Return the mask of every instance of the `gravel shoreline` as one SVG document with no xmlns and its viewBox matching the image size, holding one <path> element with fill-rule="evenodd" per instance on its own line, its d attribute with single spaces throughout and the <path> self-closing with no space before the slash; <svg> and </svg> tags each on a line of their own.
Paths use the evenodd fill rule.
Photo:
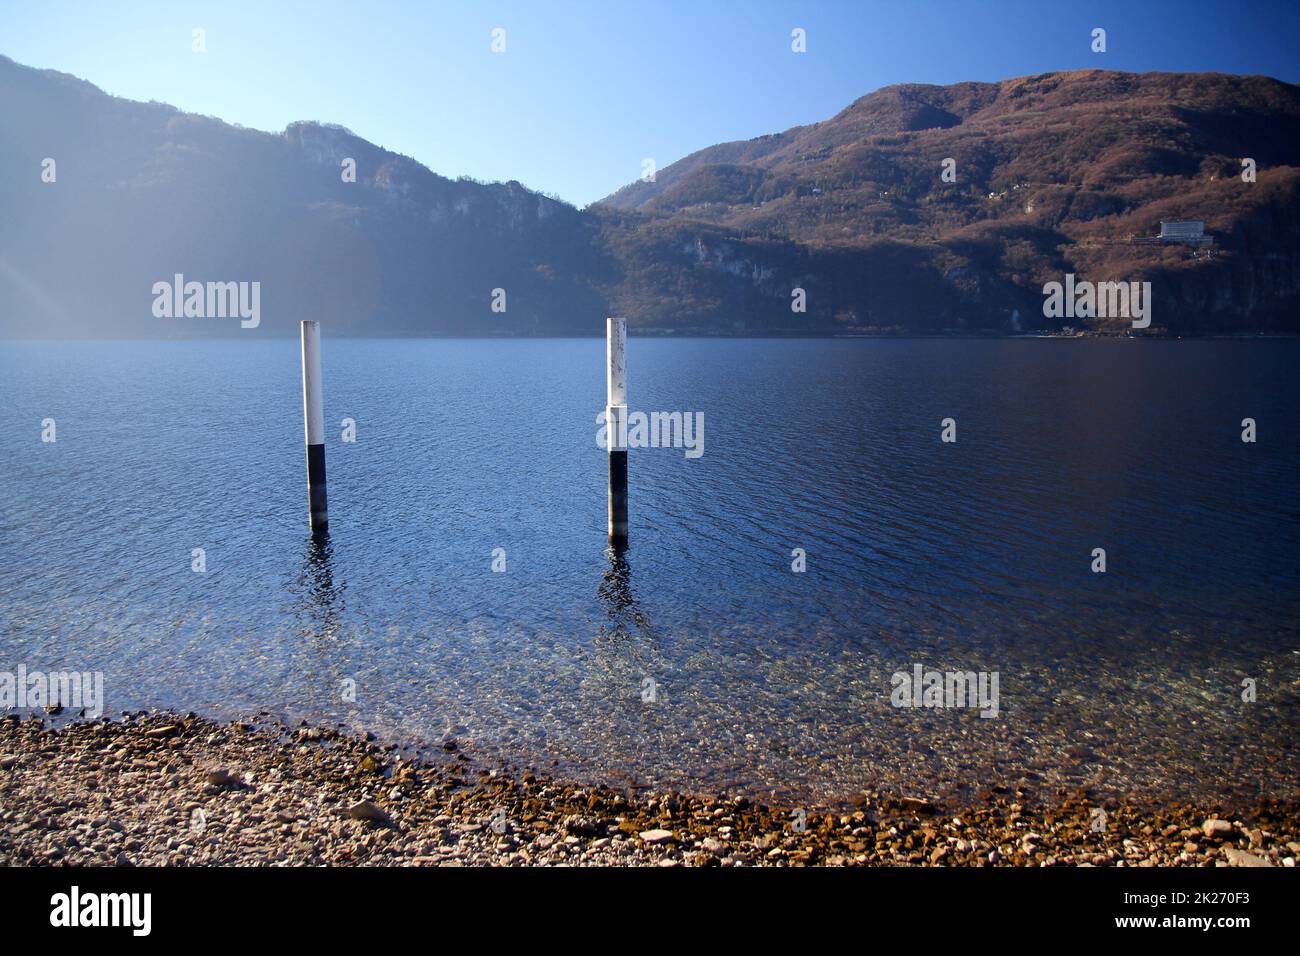
<svg viewBox="0 0 1300 956">
<path fill-rule="evenodd" d="M 1300 853 L 1300 803 L 1270 800 L 1249 808 L 1180 804 L 1144 806 L 1092 801 L 1081 793 L 1030 806 L 1018 792 L 997 787 L 978 805 L 947 808 L 914 798 L 867 793 L 850 809 L 823 810 L 765 806 L 748 800 L 652 792 L 635 794 L 477 767 L 449 741 L 440 760 L 412 761 L 370 739 L 326 728 L 220 723 L 192 715 L 150 712 L 116 720 L 76 721 L 56 728 L 37 718 L 0 718 L 0 865 L 155 866 L 184 865 L 634 865 L 638 866 L 873 865 L 1295 866 Z"/>
</svg>

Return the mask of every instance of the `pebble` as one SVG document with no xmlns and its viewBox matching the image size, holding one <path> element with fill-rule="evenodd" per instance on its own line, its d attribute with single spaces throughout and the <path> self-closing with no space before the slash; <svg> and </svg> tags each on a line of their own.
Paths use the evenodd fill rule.
<svg viewBox="0 0 1300 956">
<path fill-rule="evenodd" d="M 348 808 L 348 815 L 353 819 L 375 822 L 391 827 L 396 826 L 393 818 L 384 810 L 369 800 L 362 800 Z"/>
<path fill-rule="evenodd" d="M 1224 847 L 1223 852 L 1231 866 L 1242 867 L 1273 867 L 1272 863 L 1249 852 L 1230 847 Z"/>
<path fill-rule="evenodd" d="M 1202 830 L 1205 836 L 1214 839 L 1222 839 L 1231 836 L 1234 832 L 1234 828 L 1230 822 L 1222 819 L 1215 818 L 1211 818 L 1204 821 L 1202 826 Z"/>
</svg>

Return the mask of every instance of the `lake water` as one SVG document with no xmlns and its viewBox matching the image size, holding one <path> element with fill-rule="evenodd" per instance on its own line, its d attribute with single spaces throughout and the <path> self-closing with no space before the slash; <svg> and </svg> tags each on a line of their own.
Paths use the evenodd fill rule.
<svg viewBox="0 0 1300 956">
<path fill-rule="evenodd" d="M 959 798 L 1000 782 L 1043 793 L 1075 784 L 1128 796 L 1239 797 L 1297 794 L 1300 702 L 1299 342 L 1064 340 L 630 340 L 628 363 L 632 408 L 705 413 L 705 455 L 692 461 L 676 448 L 631 451 L 631 547 L 615 556 L 605 543 L 605 462 L 594 418 L 604 405 L 604 340 L 339 340 L 326 336 L 323 347 L 331 528 L 324 542 L 309 536 L 297 341 L 0 343 L 0 668 L 103 670 L 109 712 L 164 705 L 231 718 L 257 712 L 349 725 L 401 743 L 439 745 L 448 733 L 479 755 L 595 781 L 731 791 L 832 805 L 871 788 Z M 891 675 L 914 667 L 999 673 L 999 714 L 891 706 Z M 1242 418 L 1258 421 L 1258 442 L 1241 442 Z M 941 419 L 956 419 L 957 442 L 940 442 Z M 340 441 L 342 418 L 356 420 L 356 443 Z M 1106 549 L 1107 572 L 1092 573 L 1093 548 Z M 57 442 L 40 441 L 44 418 L 56 420 Z M 193 548 L 206 550 L 206 572 L 191 570 Z M 806 552 L 807 571 L 792 572 L 792 549 Z M 505 549 L 506 571 L 492 571 L 495 548 Z M 1256 701 L 1242 700 L 1244 679 L 1255 680 Z"/>
</svg>

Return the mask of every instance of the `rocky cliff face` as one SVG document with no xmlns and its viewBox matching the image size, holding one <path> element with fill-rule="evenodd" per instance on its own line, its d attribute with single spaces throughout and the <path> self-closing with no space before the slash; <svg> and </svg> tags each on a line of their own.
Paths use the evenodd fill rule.
<svg viewBox="0 0 1300 956">
<path fill-rule="evenodd" d="M 235 335 L 236 325 L 154 317 L 151 286 L 178 273 L 196 281 L 259 281 L 265 332 L 291 334 L 303 316 L 327 320 L 334 334 L 594 333 L 606 314 L 625 313 L 634 325 L 686 332 L 1003 331 L 1125 323 L 1061 321 L 1042 316 L 1042 285 L 1069 272 L 1095 279 L 1145 279 L 1156 291 L 1154 326 L 1185 333 L 1297 330 L 1300 323 L 1300 100 L 1296 87 L 1257 77 L 1081 73 L 947 87 L 901 86 L 872 93 L 823 123 L 701 151 L 583 211 L 513 183 L 450 180 L 337 126 L 303 121 L 278 134 L 248 130 L 158 104 L 124 101 L 68 76 L 0 61 L 0 335 Z M 1212 259 L 1185 247 L 1123 243 L 1128 235 L 1153 235 L 1161 218 L 1200 217 L 1218 241 Z M 1256 182 L 1241 180 L 1241 157 L 1256 159 Z M 955 183 L 940 177 L 945 158 L 955 160 Z M 54 159 L 55 182 L 43 182 L 44 160 Z M 346 161 L 355 160 L 355 183 L 341 175 Z"/>
</svg>

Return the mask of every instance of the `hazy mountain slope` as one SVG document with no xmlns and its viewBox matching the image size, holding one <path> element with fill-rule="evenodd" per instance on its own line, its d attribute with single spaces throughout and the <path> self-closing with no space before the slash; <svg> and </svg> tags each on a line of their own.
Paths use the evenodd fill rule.
<svg viewBox="0 0 1300 956">
<path fill-rule="evenodd" d="M 322 318 L 337 332 L 458 332 L 583 329 L 605 312 L 596 284 L 608 270 L 589 219 L 575 209 L 517 185 L 450 181 L 337 127 L 297 122 L 279 136 L 247 130 L 157 104 L 141 104 L 109 97 L 89 84 L 0 61 L 0 204 L 7 219 L 0 240 L 0 325 L 8 334 L 217 334 L 234 330 L 219 320 L 168 320 L 153 317 L 151 285 L 178 272 L 198 281 L 261 281 L 263 326 L 289 331 L 301 317 Z M 346 156 L 357 160 L 357 183 L 342 182 L 340 163 Z M 40 182 L 42 158 L 57 160 L 57 183 Z M 507 290 L 505 314 L 490 311 L 492 289 Z"/>
</svg>

